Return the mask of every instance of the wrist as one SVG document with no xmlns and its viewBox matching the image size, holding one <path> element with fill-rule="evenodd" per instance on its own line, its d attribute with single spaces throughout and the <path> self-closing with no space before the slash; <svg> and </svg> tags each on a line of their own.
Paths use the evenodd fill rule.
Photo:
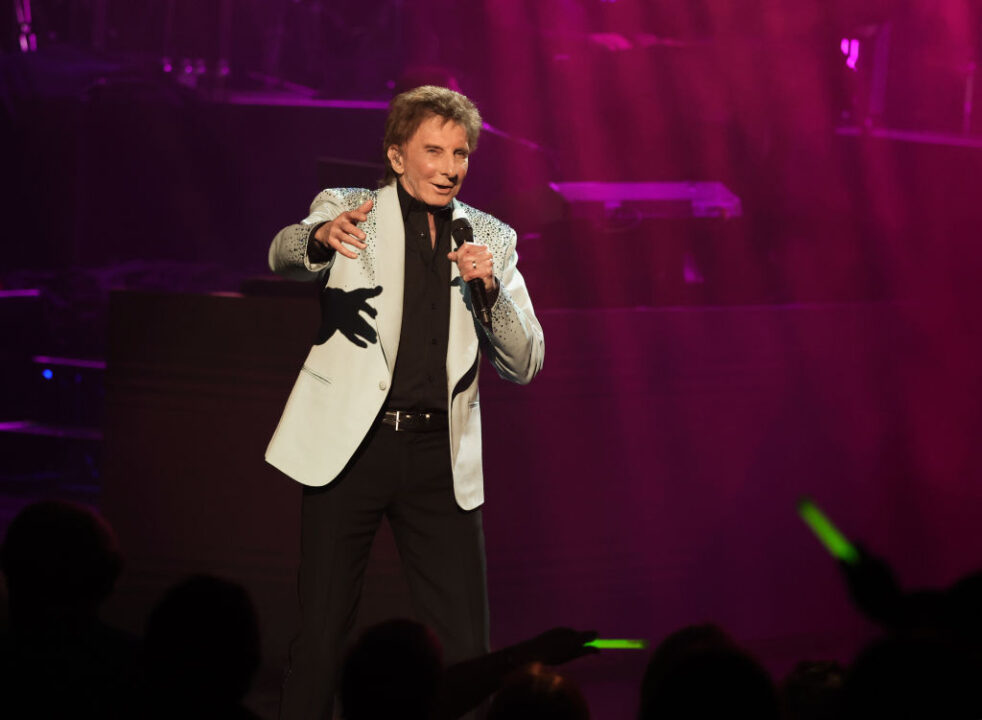
<svg viewBox="0 0 982 720">
<path fill-rule="evenodd" d="M 322 228 L 330 223 L 324 222 L 313 227 L 309 236 L 308 235 L 307 250 L 308 258 L 313 262 L 325 262 L 331 258 L 333 251 L 326 243 L 326 236 L 322 236 Z"/>
</svg>

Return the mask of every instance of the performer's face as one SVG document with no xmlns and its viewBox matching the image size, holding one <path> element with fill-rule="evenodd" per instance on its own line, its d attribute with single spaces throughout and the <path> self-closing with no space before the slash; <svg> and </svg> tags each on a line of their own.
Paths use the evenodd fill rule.
<svg viewBox="0 0 982 720">
<path fill-rule="evenodd" d="M 430 205 L 443 206 L 456 196 L 467 172 L 469 151 L 466 132 L 460 124 L 439 116 L 431 115 L 423 121 L 408 142 L 401 146 L 391 145 L 387 151 L 390 162 L 407 192 L 417 199 Z"/>
</svg>

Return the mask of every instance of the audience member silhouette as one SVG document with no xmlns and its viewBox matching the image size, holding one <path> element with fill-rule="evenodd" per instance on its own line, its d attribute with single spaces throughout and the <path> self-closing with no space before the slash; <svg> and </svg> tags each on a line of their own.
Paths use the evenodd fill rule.
<svg viewBox="0 0 982 720">
<path fill-rule="evenodd" d="M 505 684 L 507 678 L 518 669 L 537 663 L 554 665 L 597 652 L 594 648 L 584 647 L 584 643 L 596 637 L 595 632 L 580 632 L 566 628 L 555 628 L 532 638 L 495 652 L 458 663 L 444 670 L 442 666 L 442 652 L 438 640 L 426 627 L 412 620 L 393 619 L 367 629 L 349 651 L 342 666 L 340 685 L 341 705 L 345 720 L 377 720 L 382 718 L 451 720 L 476 709 Z"/>
<path fill-rule="evenodd" d="M 552 671 L 544 669 L 541 664 L 533 664 L 510 677 L 503 687 L 496 695 L 490 705 L 486 720 L 589 720 L 590 715 L 588 704 L 576 684 Z"/>
<path fill-rule="evenodd" d="M 343 717 L 347 720 L 385 720 L 396 718 L 403 720 L 426 720 L 434 714 L 443 673 L 441 645 L 433 633 L 422 624 L 406 619 L 393 619 L 374 626 L 366 630 L 348 652 L 342 666 L 340 685 L 340 695 Z"/>
<path fill-rule="evenodd" d="M 585 647 L 584 643 L 596 638 L 597 634 L 593 631 L 577 631 L 569 628 L 557 627 L 526 640 L 480 657 L 458 663 L 450 667 L 445 671 L 441 703 L 438 709 L 438 716 L 444 718 L 458 717 L 466 711 L 476 708 L 494 693 L 501 689 L 507 680 L 516 670 L 533 665 L 561 665 L 581 657 L 600 652 L 592 647 Z"/>
<path fill-rule="evenodd" d="M 639 718 L 643 720 L 698 720 L 725 717 L 750 717 L 760 720 L 778 719 L 779 709 L 775 688 L 769 675 L 755 659 L 737 645 L 716 625 L 702 625 L 684 628 L 667 637 L 653 653 L 642 682 Z"/>
<path fill-rule="evenodd" d="M 199 575 L 185 580 L 166 592 L 152 611 L 147 622 L 144 642 L 146 659 L 146 715 L 155 718 L 255 718 L 241 703 L 249 689 L 261 659 L 258 620 L 252 603 L 244 588 L 232 582 L 211 576 Z"/>
<path fill-rule="evenodd" d="M 883 559 L 870 553 L 860 543 L 854 543 L 859 555 L 858 562 L 854 563 L 838 562 L 839 567 L 846 582 L 846 586 L 853 604 L 864 616 L 884 629 L 895 630 L 903 625 L 903 614 L 904 595 L 893 569 Z"/>
<path fill-rule="evenodd" d="M 847 676 L 844 691 L 844 717 L 851 719 L 884 718 L 940 718 L 955 720 L 980 717 L 972 700 L 972 688 L 978 684 L 978 678 L 971 676 L 963 655 L 950 644 L 933 637 L 917 638 L 906 636 L 892 636 L 874 642 L 857 657 Z"/>
<path fill-rule="evenodd" d="M 976 669 L 982 669 L 982 571 L 968 575 L 955 583 L 945 594 L 941 625 L 943 634 L 949 641 L 963 649 L 968 659 Z"/>
<path fill-rule="evenodd" d="M 780 697 L 783 720 L 837 720 L 841 717 L 842 707 L 842 695 L 846 672 L 845 668 L 836 661 L 804 661 L 797 664 L 793 671 L 786 677 L 780 688 Z"/>
<path fill-rule="evenodd" d="M 99 607 L 111 593 L 123 564 L 115 536 L 107 522 L 92 510 L 78 504 L 61 501 L 42 501 L 28 506 L 11 521 L 0 555 L 0 563 L 8 586 L 10 629 L 0 642 L 0 679 L 3 717 L 131 717 L 138 676 L 139 640 L 107 625 L 99 620 Z"/>
<path fill-rule="evenodd" d="M 887 632 L 886 637 L 873 642 L 860 654 L 848 672 L 844 692 L 845 716 L 855 718 L 873 716 L 915 717 L 982 717 L 982 613 L 982 574 L 969 575 L 944 591 L 929 589 L 903 592 L 889 563 L 860 547 L 859 563 L 851 565 L 840 563 L 850 594 L 857 609 Z"/>
<path fill-rule="evenodd" d="M 884 559 L 870 553 L 861 545 L 856 544 L 860 559 L 854 564 L 839 562 L 853 604 L 862 614 L 888 632 L 916 636 L 942 634 L 948 600 L 946 592 L 934 589 L 924 589 L 905 592 L 901 587 L 892 568 Z"/>
</svg>

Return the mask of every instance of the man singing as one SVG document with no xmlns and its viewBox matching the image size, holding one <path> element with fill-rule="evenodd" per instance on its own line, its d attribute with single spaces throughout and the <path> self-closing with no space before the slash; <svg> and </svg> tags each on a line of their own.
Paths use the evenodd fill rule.
<svg viewBox="0 0 982 720">
<path fill-rule="evenodd" d="M 355 617 L 372 540 L 383 515 L 389 519 L 407 577 L 417 618 L 438 633 L 448 664 L 489 651 L 489 635 L 482 519 L 483 489 L 478 374 L 482 351 L 503 378 L 525 385 L 542 367 L 545 342 L 517 265 L 515 231 L 497 219 L 456 200 L 479 136 L 482 118 L 465 96 L 445 88 L 423 86 L 398 95 L 391 103 L 383 143 L 387 171 L 380 189 L 326 189 L 314 199 L 308 218 L 277 233 L 268 255 L 271 270 L 291 278 L 320 282 L 322 325 L 293 389 L 266 454 L 267 461 L 303 485 L 299 591 L 302 627 L 292 645 L 281 705 L 281 719 L 329 718 L 341 654 Z M 490 327 L 476 319 L 473 279 L 483 285 L 490 310 Z M 464 218 L 473 228 L 473 241 L 454 247 L 450 226 Z"/>
</svg>

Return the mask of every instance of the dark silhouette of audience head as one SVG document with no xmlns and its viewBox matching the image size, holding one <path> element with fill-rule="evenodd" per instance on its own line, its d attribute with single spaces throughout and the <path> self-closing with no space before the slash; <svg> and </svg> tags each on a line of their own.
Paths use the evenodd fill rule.
<svg viewBox="0 0 982 720">
<path fill-rule="evenodd" d="M 589 720 L 590 714 L 586 701 L 579 689 L 574 683 L 558 674 L 544 668 L 539 664 L 533 664 L 511 677 L 497 694 L 491 704 L 487 716 L 487 720 Z"/>
<path fill-rule="evenodd" d="M 905 593 L 901 604 L 902 610 L 901 617 L 902 621 L 893 631 L 918 636 L 932 635 L 937 637 L 941 632 L 941 620 L 943 616 L 946 595 L 943 591 L 932 589 L 923 589 Z"/>
<path fill-rule="evenodd" d="M 665 639 L 653 653 L 643 680 L 639 716 L 641 720 L 673 720 L 683 718 L 690 720 L 726 717 L 751 717 L 761 720 L 780 717 L 775 688 L 769 675 L 755 659 L 737 645 L 716 625 L 702 625 L 684 628 Z"/>
<path fill-rule="evenodd" d="M 785 720 L 837 720 L 841 717 L 842 697 L 846 671 L 842 665 L 834 661 L 804 661 L 797 664 L 793 671 L 786 677 L 780 688 L 782 715 Z"/>
<path fill-rule="evenodd" d="M 111 594 L 122 567 L 122 560 L 115 535 L 106 521 L 94 511 L 76 503 L 51 500 L 31 504 L 19 513 L 10 524 L 0 555 L 0 565 L 6 578 L 10 603 L 11 623 L 13 627 L 36 623 L 49 624 L 57 619 L 66 619 L 94 617 L 103 601 Z"/>
<path fill-rule="evenodd" d="M 134 709 L 138 680 L 139 643 L 135 637 L 102 623 L 98 616 L 99 607 L 112 591 L 123 564 L 115 536 L 107 522 L 94 511 L 79 504 L 61 501 L 43 501 L 26 506 L 10 523 L 0 555 L 0 563 L 7 581 L 10 607 L 10 631 L 0 639 L 0 713 L 5 717 L 131 717 Z"/>
<path fill-rule="evenodd" d="M 663 683 L 663 676 L 681 660 L 693 654 L 710 650 L 735 648 L 735 644 L 728 634 L 718 625 L 707 623 L 703 624 L 686 626 L 668 635 L 654 650 L 647 666 L 644 681 L 645 686 Z"/>
<path fill-rule="evenodd" d="M 667 636 L 653 651 L 642 680 L 641 695 L 641 718 L 650 717 L 647 707 L 649 697 L 655 697 L 660 687 L 666 682 L 666 676 L 683 660 L 694 654 L 719 649 L 729 649 L 735 645 L 723 629 L 716 625 L 708 624 L 686 626 Z"/>
<path fill-rule="evenodd" d="M 873 642 L 857 657 L 848 674 L 844 690 L 845 718 L 895 717 L 959 719 L 979 717 L 971 699 L 971 692 L 979 680 L 969 675 L 970 669 L 963 654 L 950 644 L 935 637 L 890 636 Z"/>
<path fill-rule="evenodd" d="M 340 686 L 340 697 L 343 717 L 347 720 L 424 720 L 430 716 L 436 704 L 442 676 L 442 648 L 434 634 L 422 624 L 408 619 L 393 619 L 368 628 L 349 650 L 342 667 Z"/>
<path fill-rule="evenodd" d="M 946 593 L 942 619 L 945 632 L 949 639 L 962 645 L 977 662 L 982 660 L 982 571 L 968 575 L 955 583 Z"/>
<path fill-rule="evenodd" d="M 982 646 L 982 572 L 976 572 L 965 577 L 954 584 L 946 593 L 941 623 L 942 637 L 953 649 L 964 663 L 971 682 L 969 683 L 970 701 L 973 705 L 975 717 L 982 717 Z"/>
<path fill-rule="evenodd" d="M 259 629 L 254 607 L 245 589 L 238 584 L 212 576 L 198 575 L 183 581 L 166 592 L 152 611 L 147 621 L 144 641 L 150 706 L 169 716 L 177 708 L 183 717 L 210 713 L 223 714 L 236 707 L 249 689 L 261 660 Z"/>
</svg>

